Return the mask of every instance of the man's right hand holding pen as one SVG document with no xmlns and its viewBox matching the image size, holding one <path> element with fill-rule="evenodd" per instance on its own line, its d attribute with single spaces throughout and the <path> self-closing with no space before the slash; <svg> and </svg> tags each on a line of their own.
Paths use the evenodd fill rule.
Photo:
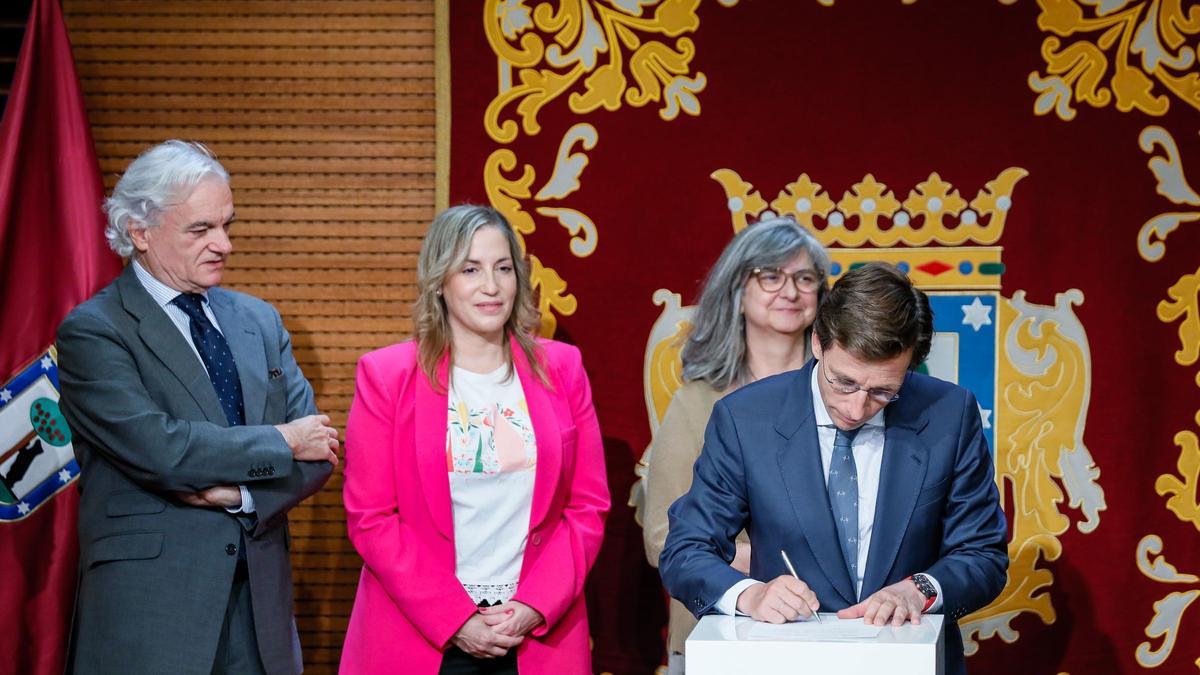
<svg viewBox="0 0 1200 675">
<path fill-rule="evenodd" d="M 797 576 L 785 552 L 780 552 L 791 574 L 780 576 L 765 584 L 759 583 L 746 588 L 737 598 L 736 607 L 738 611 L 747 615 L 756 620 L 776 624 L 788 622 L 798 617 L 813 617 L 819 622 L 819 602 L 811 588 Z"/>
</svg>

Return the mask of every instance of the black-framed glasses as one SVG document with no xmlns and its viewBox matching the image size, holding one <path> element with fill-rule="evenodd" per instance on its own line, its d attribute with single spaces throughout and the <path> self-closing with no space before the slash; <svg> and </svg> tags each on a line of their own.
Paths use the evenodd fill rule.
<svg viewBox="0 0 1200 675">
<path fill-rule="evenodd" d="M 771 293 L 777 292 L 783 288 L 789 276 L 797 290 L 803 293 L 811 293 L 816 291 L 822 282 L 822 278 L 819 273 L 811 269 L 802 269 L 790 274 L 786 273 L 779 269 L 768 267 L 756 267 L 751 270 L 751 274 L 764 292 Z"/>
<path fill-rule="evenodd" d="M 848 395 L 863 391 L 874 401 L 881 404 L 889 404 L 899 399 L 900 395 L 898 390 L 879 388 L 866 389 L 857 383 L 841 377 L 830 378 L 824 366 L 824 361 L 820 360 L 819 366 L 823 378 L 839 393 Z"/>
</svg>

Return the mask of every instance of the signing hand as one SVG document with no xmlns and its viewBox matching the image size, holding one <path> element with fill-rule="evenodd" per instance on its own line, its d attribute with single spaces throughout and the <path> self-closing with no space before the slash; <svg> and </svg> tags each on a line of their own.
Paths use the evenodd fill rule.
<svg viewBox="0 0 1200 675">
<path fill-rule="evenodd" d="M 737 610 L 746 614 L 757 620 L 776 624 L 790 621 L 798 616 L 809 617 L 819 608 L 820 604 L 815 594 L 805 582 L 789 575 L 782 575 L 765 584 L 759 583 L 749 587 L 740 594 L 736 603 Z"/>
<path fill-rule="evenodd" d="M 514 637 L 523 636 L 534 628 L 544 622 L 544 617 L 532 607 L 518 601 L 510 601 L 495 606 L 480 608 L 479 613 L 487 624 L 496 632 L 500 634 Z"/>
<path fill-rule="evenodd" d="M 275 427 L 283 436 L 295 459 L 303 461 L 327 461 L 333 465 L 338 463 L 336 452 L 339 446 L 337 430 L 329 426 L 329 418 L 324 415 L 309 415 Z"/>
<path fill-rule="evenodd" d="M 909 578 L 881 589 L 861 602 L 838 612 L 838 618 L 863 618 L 865 624 L 883 626 L 890 621 L 893 626 L 900 626 L 908 619 L 915 625 L 919 624 L 926 598 Z"/>
<path fill-rule="evenodd" d="M 241 507 L 241 491 L 237 485 L 218 485 L 195 493 L 181 492 L 175 492 L 176 496 L 185 503 L 197 507 L 211 507 L 232 508 Z"/>
<path fill-rule="evenodd" d="M 523 642 L 523 636 L 512 636 L 500 634 L 485 622 L 483 615 L 475 613 L 465 622 L 451 639 L 451 643 L 467 653 L 477 658 L 494 658 L 506 655 L 508 650 Z"/>
</svg>

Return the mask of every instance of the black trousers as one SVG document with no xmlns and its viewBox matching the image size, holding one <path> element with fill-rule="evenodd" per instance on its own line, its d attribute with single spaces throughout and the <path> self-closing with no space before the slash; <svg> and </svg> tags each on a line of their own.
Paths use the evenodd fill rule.
<svg viewBox="0 0 1200 675">
<path fill-rule="evenodd" d="M 516 655 L 516 649 L 511 649 L 505 656 L 496 658 L 476 658 L 456 647 L 452 646 L 445 651 L 439 675 L 518 675 Z"/>
</svg>

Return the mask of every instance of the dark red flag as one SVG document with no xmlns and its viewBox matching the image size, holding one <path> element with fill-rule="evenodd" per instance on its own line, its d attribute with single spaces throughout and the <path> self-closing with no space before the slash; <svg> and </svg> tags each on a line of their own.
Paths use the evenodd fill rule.
<svg viewBox="0 0 1200 675">
<path fill-rule="evenodd" d="M 79 471 L 71 454 L 70 436 L 57 410 L 57 374 L 52 347 L 56 328 L 68 311 L 114 277 L 121 262 L 104 244 L 101 204 L 103 188 L 66 29 L 57 0 L 34 0 L 0 132 L 0 604 L 12 619 L 0 634 L 0 652 L 12 673 L 55 674 L 63 671 L 75 584 L 78 549 L 75 530 L 77 499 L 74 483 Z"/>
</svg>

